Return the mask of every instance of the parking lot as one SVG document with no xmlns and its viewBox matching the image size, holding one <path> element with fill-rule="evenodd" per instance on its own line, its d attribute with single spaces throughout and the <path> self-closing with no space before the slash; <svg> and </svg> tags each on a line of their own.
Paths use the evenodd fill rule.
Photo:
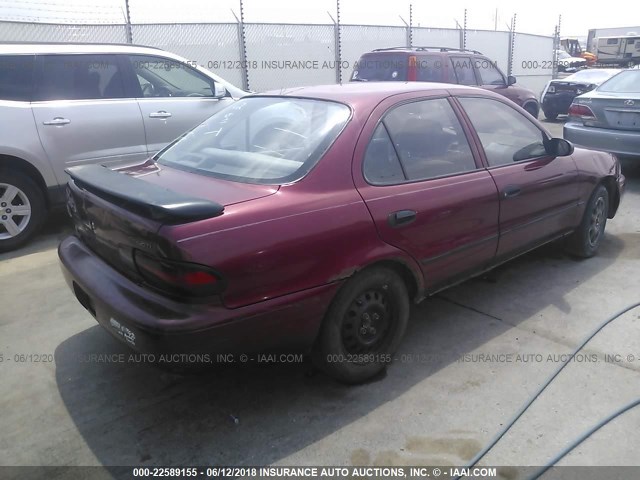
<svg viewBox="0 0 640 480">
<path fill-rule="evenodd" d="M 64 214 L 51 215 L 44 233 L 23 249 L 0 255 L 0 347 L 2 380 L 0 395 L 1 418 L 0 459 L 19 465 L 300 465 L 459 465 L 470 459 L 502 426 L 580 341 L 609 315 L 640 299 L 640 162 L 630 158 L 622 164 L 629 184 L 617 216 L 607 224 L 607 235 L 596 258 L 579 261 L 565 254 L 560 244 L 551 244 L 414 306 L 406 338 L 385 375 L 363 386 L 346 387 L 310 369 L 305 362 L 276 363 L 243 368 L 232 366 L 186 375 L 164 372 L 129 356 L 129 351 L 104 331 L 78 303 L 61 276 L 55 247 L 71 230 Z M 640 395 L 640 312 L 637 308 L 606 328 L 549 388 L 482 462 L 488 465 L 542 465 L 569 442 L 599 420 Z M 640 408 L 610 423 L 565 458 L 560 465 L 633 465 L 638 463 Z M 545 123 L 555 136 L 561 136 L 561 121 Z M 517 478 L 506 469 L 503 478 Z"/>
</svg>

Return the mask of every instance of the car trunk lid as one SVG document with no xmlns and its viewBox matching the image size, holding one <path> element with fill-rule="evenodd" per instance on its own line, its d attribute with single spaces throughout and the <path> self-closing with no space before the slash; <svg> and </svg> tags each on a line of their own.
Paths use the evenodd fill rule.
<svg viewBox="0 0 640 480">
<path fill-rule="evenodd" d="M 585 119 L 583 123 L 587 126 L 599 128 L 605 128 L 634 131 L 640 131 L 640 98 L 632 97 L 628 94 L 594 92 L 586 98 L 577 98 L 575 103 L 589 107 L 595 116 L 595 119 Z"/>
<path fill-rule="evenodd" d="M 142 280 L 134 262 L 134 249 L 165 258 L 181 260 L 180 250 L 159 234 L 162 225 L 181 224 L 224 215 L 224 206 L 249 201 L 272 194 L 279 190 L 277 186 L 243 184 L 215 179 L 156 165 L 152 161 L 116 172 L 97 165 L 88 165 L 67 169 L 71 178 L 67 191 L 67 208 L 73 220 L 77 235 L 99 256 L 118 271 L 136 280 Z"/>
</svg>

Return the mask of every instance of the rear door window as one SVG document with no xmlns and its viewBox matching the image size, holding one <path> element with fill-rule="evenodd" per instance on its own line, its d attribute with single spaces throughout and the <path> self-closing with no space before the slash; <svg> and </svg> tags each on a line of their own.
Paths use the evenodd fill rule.
<svg viewBox="0 0 640 480">
<path fill-rule="evenodd" d="M 381 124 L 384 128 L 378 127 L 368 147 L 364 162 L 364 173 L 367 180 L 374 184 L 391 184 L 415 180 L 423 180 L 476 170 L 476 165 L 464 132 L 452 108 L 447 99 L 442 98 L 407 103 L 393 109 L 386 114 Z M 387 134 L 391 141 L 391 149 L 386 141 Z"/>
<path fill-rule="evenodd" d="M 33 77 L 35 57 L 32 55 L 5 55 L 0 57 L 0 100 L 23 101 L 30 101 L 33 88 Z"/>
<path fill-rule="evenodd" d="M 125 97 L 124 76 L 115 55 L 92 55 L 78 54 L 76 55 L 43 55 L 42 60 L 42 65 L 37 95 L 37 100 L 43 101 L 56 100 L 111 99 Z"/>
<path fill-rule="evenodd" d="M 458 84 L 465 85 L 478 85 L 475 75 L 472 60 L 470 57 L 455 56 L 450 58 L 451 63 L 455 73 Z"/>
</svg>

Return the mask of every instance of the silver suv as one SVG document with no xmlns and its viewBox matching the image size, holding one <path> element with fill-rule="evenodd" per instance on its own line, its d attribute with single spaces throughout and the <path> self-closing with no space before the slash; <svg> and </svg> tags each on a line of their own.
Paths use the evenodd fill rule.
<svg viewBox="0 0 640 480">
<path fill-rule="evenodd" d="M 181 57 L 155 48 L 126 45 L 0 43 L 0 251 L 11 250 L 25 243 L 38 229 L 50 208 L 64 202 L 65 167 L 88 163 L 98 163 L 115 167 L 139 162 L 154 154 L 167 144 L 237 98 L 248 94 L 210 72 Z"/>
</svg>

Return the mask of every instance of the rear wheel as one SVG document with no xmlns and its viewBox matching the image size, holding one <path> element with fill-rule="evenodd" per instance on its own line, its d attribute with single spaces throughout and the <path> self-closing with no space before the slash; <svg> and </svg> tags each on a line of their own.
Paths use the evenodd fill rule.
<svg viewBox="0 0 640 480">
<path fill-rule="evenodd" d="M 27 176 L 19 172 L 0 170 L 0 252 L 13 250 L 21 246 L 28 241 L 31 236 L 36 233 L 44 218 L 46 206 L 43 194 L 36 184 Z"/>
<path fill-rule="evenodd" d="M 549 112 L 545 110 L 544 109 L 544 114 L 546 118 L 547 119 L 553 121 L 557 119 L 558 115 L 557 113 Z"/>
<path fill-rule="evenodd" d="M 407 326 L 410 308 L 406 286 L 400 276 L 390 269 L 378 267 L 364 270 L 348 281 L 335 297 L 328 311 L 314 349 L 314 361 L 319 368 L 340 381 L 351 384 L 363 382 L 381 372 L 391 360 L 392 356 L 402 339 Z"/>
<path fill-rule="evenodd" d="M 567 248 L 568 252 L 583 258 L 588 258 L 594 256 L 597 251 L 604 236 L 604 232 L 606 224 L 609 204 L 609 198 L 607 189 L 603 185 L 599 185 L 594 191 L 586 207 L 581 224 L 567 240 Z"/>
</svg>

